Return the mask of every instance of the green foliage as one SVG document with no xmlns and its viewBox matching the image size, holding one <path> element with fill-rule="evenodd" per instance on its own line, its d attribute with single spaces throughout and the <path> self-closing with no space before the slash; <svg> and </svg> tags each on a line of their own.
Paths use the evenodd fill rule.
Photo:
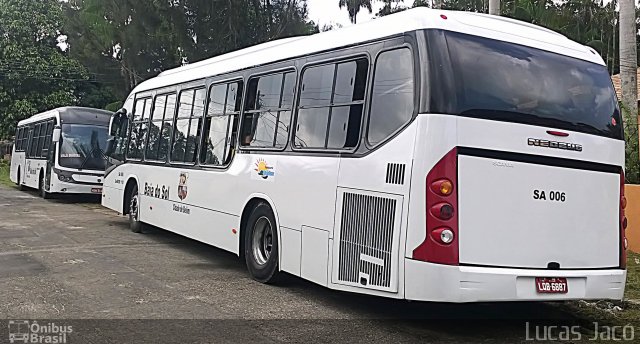
<svg viewBox="0 0 640 344">
<path fill-rule="evenodd" d="M 56 0 L 0 0 L 0 137 L 8 137 L 14 134 L 16 122 L 38 112 L 61 106 L 74 104 L 78 102 L 77 88 L 80 83 L 88 81 L 88 73 L 80 63 L 67 55 L 57 46 L 59 34 L 62 27 L 63 17 L 60 2 Z"/>
<path fill-rule="evenodd" d="M 307 20 L 306 0 L 255 0 L 245 1 L 211 0 L 142 1 L 126 0 L 70 0 L 64 6 L 65 13 L 69 20 L 66 27 L 72 54 L 85 64 L 91 72 L 99 75 L 98 80 L 115 86 L 115 91 L 120 98 L 124 98 L 138 83 L 168 69 L 267 41 L 290 36 L 310 34 L 319 31 L 315 24 Z"/>
<path fill-rule="evenodd" d="M 8 160 L 0 159 L 0 185 L 11 186 L 12 188 L 15 184 L 10 180 L 10 163 Z"/>
<path fill-rule="evenodd" d="M 638 124 L 638 116 L 634 116 L 629 113 L 629 111 L 622 106 L 624 124 L 625 144 L 626 161 L 625 162 L 625 179 L 627 183 L 636 184 L 640 184 L 640 164 L 639 147 Z"/>
<path fill-rule="evenodd" d="M 124 103 L 122 102 L 124 101 L 118 101 L 106 105 L 104 108 L 106 110 L 113 112 L 115 112 L 121 109 Z"/>
<path fill-rule="evenodd" d="M 156 75 L 161 71 L 274 39 L 318 32 L 318 27 L 307 19 L 306 0 L 177 0 L 171 1 L 139 0 L 0 0 L 0 137 L 12 136 L 17 121 L 42 111 L 61 106 L 76 105 L 99 108 L 113 108 L 115 100 L 122 99 L 139 83 Z"/>
</svg>

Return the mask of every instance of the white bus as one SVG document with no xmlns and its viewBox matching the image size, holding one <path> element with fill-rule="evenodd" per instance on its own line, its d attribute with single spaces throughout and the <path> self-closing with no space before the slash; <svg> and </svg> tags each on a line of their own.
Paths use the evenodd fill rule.
<svg viewBox="0 0 640 344">
<path fill-rule="evenodd" d="M 113 113 L 108 111 L 77 107 L 64 107 L 41 113 L 19 122 L 17 127 L 11 163 L 10 179 L 22 189 L 26 187 L 38 189 L 41 197 L 48 198 L 54 194 L 101 194 L 105 165 L 104 151 L 106 147 L 109 123 Z"/>
<path fill-rule="evenodd" d="M 606 65 L 595 51 L 547 29 L 501 17 L 472 13 L 414 9 L 351 27 L 310 36 L 282 39 L 165 72 L 137 86 L 113 121 L 109 154 L 111 163 L 105 177 L 102 205 L 128 215 L 132 230 L 138 232 L 147 223 L 243 256 L 253 279 L 268 283 L 283 271 L 333 289 L 411 300 L 458 302 L 527 300 L 622 299 L 625 284 L 624 147 L 621 115 Z"/>
</svg>

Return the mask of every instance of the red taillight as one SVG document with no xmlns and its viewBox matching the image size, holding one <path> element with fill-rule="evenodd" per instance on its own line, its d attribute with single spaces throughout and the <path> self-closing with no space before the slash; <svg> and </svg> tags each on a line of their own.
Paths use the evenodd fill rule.
<svg viewBox="0 0 640 344">
<path fill-rule="evenodd" d="M 426 178 L 426 234 L 424 242 L 413 250 L 413 259 L 440 264 L 459 265 L 457 198 L 457 148 L 449 152 L 431 169 Z"/>
<path fill-rule="evenodd" d="M 452 218 L 454 214 L 454 211 L 453 206 L 447 203 L 440 203 L 431 207 L 431 214 L 441 220 L 448 220 Z"/>
<path fill-rule="evenodd" d="M 626 269 L 627 254 L 626 253 L 627 246 L 626 241 L 626 234 L 627 220 L 625 214 L 625 210 L 627 203 L 624 190 L 625 188 L 625 180 L 624 169 L 620 175 L 620 238 L 621 242 L 620 253 L 620 266 L 622 269 Z"/>
<path fill-rule="evenodd" d="M 564 132 L 557 131 L 553 131 L 549 130 L 547 133 L 554 136 L 567 137 L 569 136 L 569 134 Z"/>
</svg>

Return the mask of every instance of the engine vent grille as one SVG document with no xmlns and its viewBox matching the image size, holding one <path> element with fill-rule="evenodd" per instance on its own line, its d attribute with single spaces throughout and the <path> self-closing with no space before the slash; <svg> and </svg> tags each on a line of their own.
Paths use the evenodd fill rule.
<svg viewBox="0 0 640 344">
<path fill-rule="evenodd" d="M 388 163 L 387 167 L 386 176 L 386 183 L 393 184 L 403 185 L 404 183 L 406 165 L 397 163 Z"/>
<path fill-rule="evenodd" d="M 395 219 L 397 202 L 395 199 L 359 194 L 344 192 L 343 197 L 340 231 L 340 239 L 338 275 L 338 280 L 366 286 L 390 287 L 392 270 L 392 257 Z"/>
</svg>

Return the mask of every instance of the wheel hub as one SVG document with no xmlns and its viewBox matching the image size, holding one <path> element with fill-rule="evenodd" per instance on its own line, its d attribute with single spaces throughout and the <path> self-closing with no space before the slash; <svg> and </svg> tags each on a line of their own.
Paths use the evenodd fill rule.
<svg viewBox="0 0 640 344">
<path fill-rule="evenodd" d="M 260 265 L 266 264 L 272 252 L 274 236 L 273 233 L 273 227 L 270 220 L 266 217 L 262 216 L 255 222 L 252 237 L 252 251 L 256 262 Z"/>
</svg>

